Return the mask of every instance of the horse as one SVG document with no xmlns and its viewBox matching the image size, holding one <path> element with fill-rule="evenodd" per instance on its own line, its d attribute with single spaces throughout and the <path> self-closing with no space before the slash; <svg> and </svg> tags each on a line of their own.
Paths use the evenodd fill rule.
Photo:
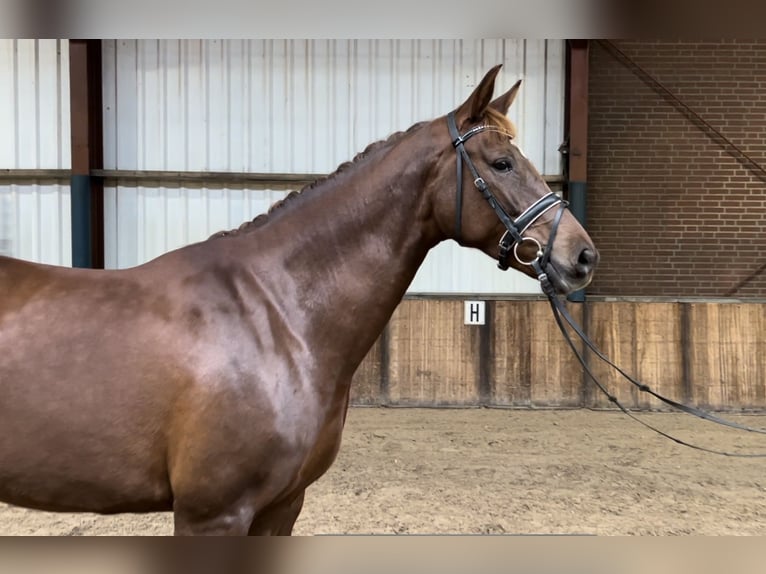
<svg viewBox="0 0 766 574">
<path fill-rule="evenodd" d="M 515 127 L 506 116 L 522 81 L 493 100 L 498 65 L 490 69 L 464 102 L 447 115 L 420 123 L 372 144 L 333 173 L 287 196 L 255 219 L 132 268 L 116 270 L 73 269 L 0 256 L 0 500 L 13 505 L 49 511 L 102 513 L 173 511 L 174 535 L 290 535 L 303 504 L 305 489 L 329 469 L 338 452 L 347 410 L 352 376 L 385 327 L 430 249 L 446 239 L 485 253 L 504 269 L 513 268 L 534 277 L 541 266 L 559 296 L 587 286 L 598 263 L 598 252 L 589 235 L 518 147 Z"/>
</svg>

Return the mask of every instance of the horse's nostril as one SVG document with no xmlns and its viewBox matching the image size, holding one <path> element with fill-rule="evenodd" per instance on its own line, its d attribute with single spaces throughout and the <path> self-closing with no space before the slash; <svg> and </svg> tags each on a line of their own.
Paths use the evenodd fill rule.
<svg viewBox="0 0 766 574">
<path fill-rule="evenodd" d="M 578 259 L 578 264 L 583 266 L 590 267 L 594 265 L 596 261 L 596 254 L 592 249 L 584 248 L 580 253 Z"/>
<path fill-rule="evenodd" d="M 585 278 L 592 273 L 598 261 L 598 254 L 595 250 L 588 248 L 584 248 L 579 254 L 575 268 L 575 275 L 581 278 Z"/>
</svg>

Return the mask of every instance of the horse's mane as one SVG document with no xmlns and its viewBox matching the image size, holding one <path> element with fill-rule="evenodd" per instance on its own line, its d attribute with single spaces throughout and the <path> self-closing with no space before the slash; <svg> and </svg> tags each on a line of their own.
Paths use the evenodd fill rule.
<svg viewBox="0 0 766 574">
<path fill-rule="evenodd" d="M 266 213 L 260 214 L 252 220 L 242 223 L 238 228 L 217 232 L 208 239 L 237 235 L 241 232 L 257 229 L 266 223 L 272 213 L 303 194 L 335 178 L 363 160 L 376 151 L 384 147 L 395 144 L 405 136 L 428 122 L 423 121 L 415 124 L 406 130 L 393 133 L 387 138 L 371 143 L 362 151 L 355 155 L 353 160 L 341 163 L 335 171 L 308 184 L 298 191 L 291 191 L 285 197 L 271 205 Z"/>
<path fill-rule="evenodd" d="M 269 216 L 275 211 L 311 190 L 335 178 L 368 157 L 372 153 L 384 147 L 395 144 L 404 137 L 428 122 L 424 121 L 415 124 L 406 130 L 393 133 L 388 138 L 371 143 L 351 160 L 340 164 L 336 170 L 328 175 L 320 178 L 305 186 L 300 191 L 291 191 L 282 199 L 271 205 L 267 212 L 257 216 L 252 220 L 242 223 L 238 228 L 216 232 L 209 239 L 231 236 L 236 235 L 242 232 L 257 229 L 269 221 Z M 487 109 L 486 124 L 496 126 L 500 131 L 495 133 L 503 137 L 503 133 L 515 136 L 516 130 L 512 123 L 504 114 L 490 107 Z"/>
</svg>

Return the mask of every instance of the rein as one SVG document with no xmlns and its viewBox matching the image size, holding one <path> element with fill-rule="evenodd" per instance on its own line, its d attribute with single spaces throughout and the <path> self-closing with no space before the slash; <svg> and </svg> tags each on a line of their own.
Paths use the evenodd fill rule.
<svg viewBox="0 0 766 574">
<path fill-rule="evenodd" d="M 683 404 L 663 396 L 628 374 L 612 362 L 590 339 L 572 317 L 557 297 L 550 283 L 546 278 L 547 287 L 542 281 L 543 290 L 548 297 L 556 322 L 567 343 L 592 381 L 605 396 L 624 413 L 640 424 L 662 436 L 684 446 L 705 452 L 726 456 L 742 458 L 761 458 L 766 457 L 766 453 L 740 453 L 717 450 L 690 443 L 673 436 L 659 429 L 640 419 L 617 400 L 597 378 L 593 373 L 580 352 L 574 344 L 561 319 L 563 317 L 577 335 L 596 356 L 619 373 L 642 392 L 647 393 L 673 408 L 707 421 L 739 430 L 761 434 L 766 434 L 766 430 L 749 427 L 716 416 L 699 408 Z"/>
<path fill-rule="evenodd" d="M 696 450 L 729 457 L 752 458 L 766 457 L 766 453 L 738 453 L 716 450 L 684 441 L 665 432 L 640 419 L 620 402 L 597 378 L 574 343 L 564 324 L 565 321 L 583 342 L 595 355 L 641 391 L 654 397 L 673 408 L 701 419 L 742 431 L 766 434 L 766 430 L 749 427 L 716 416 L 699 408 L 683 404 L 663 396 L 628 374 L 613 362 L 595 345 L 571 316 L 557 295 L 545 270 L 549 264 L 552 248 L 563 213 L 568 204 L 551 191 L 522 212 L 516 219 L 512 219 L 498 201 L 476 169 L 463 144 L 473 136 L 491 128 L 485 125 L 478 125 L 461 136 L 456 126 L 455 113 L 451 112 L 447 117 L 449 132 L 457 155 L 456 239 L 461 237 L 462 207 L 462 163 L 466 163 L 474 180 L 474 184 L 491 206 L 506 229 L 499 243 L 498 267 L 504 270 L 508 268 L 508 255 L 512 252 L 518 263 L 532 267 L 550 304 L 555 320 L 567 343 L 590 378 L 600 391 L 622 412 L 643 426 L 676 443 Z M 552 223 L 548 240 L 544 249 L 536 239 L 523 235 L 530 226 L 546 212 L 556 206 L 560 206 Z M 521 260 L 516 249 L 525 242 L 532 242 L 538 247 L 533 260 Z"/>
<path fill-rule="evenodd" d="M 693 406 L 683 404 L 663 396 L 628 374 L 610 360 L 590 339 L 567 311 L 546 276 L 541 281 L 541 286 L 549 301 L 555 320 L 567 343 L 590 378 L 602 393 L 625 414 L 645 427 L 681 445 L 705 452 L 724 456 L 744 458 L 759 458 L 766 457 L 766 453 L 737 453 L 717 450 L 690 443 L 673 436 L 643 421 L 618 401 L 597 378 L 588 365 L 583 356 L 576 347 L 565 327 L 562 317 L 591 351 L 601 360 L 617 371 L 624 378 L 641 391 L 649 394 L 675 409 L 705 420 L 721 425 L 744 431 L 762 434 L 766 434 L 766 430 L 745 426 L 716 416 L 708 412 Z"/>
</svg>

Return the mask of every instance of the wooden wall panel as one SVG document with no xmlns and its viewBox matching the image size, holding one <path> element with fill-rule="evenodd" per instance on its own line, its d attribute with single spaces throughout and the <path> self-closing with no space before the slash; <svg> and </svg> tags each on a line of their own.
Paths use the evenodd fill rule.
<svg viewBox="0 0 766 574">
<path fill-rule="evenodd" d="M 690 307 L 689 375 L 692 392 L 692 402 L 700 406 L 719 409 L 762 408 L 766 406 L 766 305 L 736 303 L 728 304 L 706 303 L 692 303 Z"/>
<path fill-rule="evenodd" d="M 615 363 L 627 372 L 635 375 L 637 370 L 634 344 L 636 335 L 635 322 L 635 309 L 633 303 L 618 304 L 610 303 L 589 303 L 588 316 L 588 334 L 599 349 Z M 590 354 L 588 358 L 590 368 L 600 382 L 626 407 L 634 407 L 637 402 L 637 393 L 627 382 L 623 383 L 615 374 L 612 369 Z M 589 393 L 590 401 L 585 406 L 600 408 L 609 408 L 613 406 L 588 378 L 585 383 L 590 386 Z"/>
<path fill-rule="evenodd" d="M 381 385 L 383 341 L 379 338 L 369 352 L 355 373 L 352 382 L 350 392 L 350 403 L 353 405 L 378 405 L 384 402 L 381 392 Z"/>
<path fill-rule="evenodd" d="M 526 301 L 494 301 L 490 352 L 491 368 L 491 404 L 509 406 L 531 406 L 531 391 L 532 375 L 531 371 L 530 334 L 533 327 L 530 317 L 530 303 Z"/>
<path fill-rule="evenodd" d="M 636 373 L 634 377 L 665 397 L 681 402 L 686 400 L 683 357 L 682 303 L 635 303 L 636 345 Z M 668 409 L 661 402 L 645 393 L 640 393 L 640 405 L 655 409 Z"/>
<path fill-rule="evenodd" d="M 533 405 L 549 407 L 555 406 L 566 407 L 581 406 L 582 385 L 583 379 L 582 370 L 574 354 L 567 344 L 554 319 L 549 303 L 545 301 L 530 302 L 530 323 L 535 326 L 531 331 L 530 347 L 531 401 Z M 567 303 L 567 309 L 575 321 L 582 324 L 582 304 L 574 303 Z"/>
<path fill-rule="evenodd" d="M 680 303 L 662 303 L 622 302 L 589 302 L 589 324 L 590 336 L 603 353 L 630 375 L 669 398 L 681 401 L 685 400 L 683 362 L 681 308 Z M 592 370 L 599 379 L 624 406 L 631 408 L 661 410 L 668 409 L 660 401 L 640 391 L 613 369 L 592 355 L 589 362 Z M 592 399 L 587 406 L 610 408 L 614 405 L 597 389 L 591 392 Z"/>
<path fill-rule="evenodd" d="M 492 363 L 492 404 L 506 406 L 538 406 L 542 407 L 565 406 L 577 406 L 581 405 L 582 373 L 574 355 L 567 345 L 556 324 L 549 305 L 546 301 L 495 301 L 491 351 L 489 359 Z M 569 303 L 568 310 L 576 321 L 581 322 L 582 305 Z"/>
<path fill-rule="evenodd" d="M 403 300 L 389 323 L 389 396 L 392 404 L 409 405 L 470 405 L 479 403 L 479 327 L 463 325 L 463 300 L 421 300 Z"/>
<path fill-rule="evenodd" d="M 351 390 L 351 404 L 368 405 L 384 404 L 416 406 L 479 405 L 521 407 L 614 407 L 583 374 L 583 370 L 560 334 L 547 302 L 538 300 L 487 301 L 487 327 L 463 325 L 463 299 L 407 299 L 397 308 L 384 337 L 377 341 L 355 375 Z M 605 354 L 624 370 L 663 395 L 676 400 L 716 410 L 766 409 L 766 305 L 760 303 L 624 301 L 591 301 L 586 304 L 567 303 L 570 312 Z M 641 410 L 670 410 L 663 403 L 641 392 L 591 354 L 588 361 L 596 375 L 626 407 Z"/>
</svg>

